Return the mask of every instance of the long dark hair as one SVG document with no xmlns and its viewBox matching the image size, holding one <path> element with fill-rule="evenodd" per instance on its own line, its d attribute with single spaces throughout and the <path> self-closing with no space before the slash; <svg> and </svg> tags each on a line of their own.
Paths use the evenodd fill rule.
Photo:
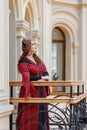
<svg viewBox="0 0 87 130">
<path fill-rule="evenodd" d="M 24 58 L 26 58 L 26 57 L 29 53 L 31 48 L 32 40 L 28 39 L 23 39 L 22 42 L 22 54 L 19 59 L 18 61 L 18 65 L 19 67 L 20 60 Z M 42 63 L 42 60 L 35 54 L 33 54 L 33 57 L 36 63 L 38 64 Z"/>
</svg>

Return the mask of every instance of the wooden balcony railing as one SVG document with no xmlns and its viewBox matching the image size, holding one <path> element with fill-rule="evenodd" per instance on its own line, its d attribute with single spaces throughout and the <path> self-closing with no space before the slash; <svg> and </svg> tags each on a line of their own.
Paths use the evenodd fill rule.
<svg viewBox="0 0 87 130">
<path fill-rule="evenodd" d="M 33 81 L 34 86 L 40 86 L 38 87 L 45 86 L 54 86 L 58 87 L 62 86 L 64 87 L 68 87 L 70 88 L 70 92 L 69 93 L 63 92 L 55 92 L 50 94 L 52 95 L 54 94 L 56 98 L 45 98 L 45 101 L 44 98 L 30 98 L 26 100 L 25 98 L 15 98 L 11 97 L 10 100 L 12 102 L 20 102 L 33 103 L 37 103 L 35 102 L 40 103 L 70 103 L 68 104 L 72 103 L 76 103 L 83 99 L 86 95 L 87 93 L 85 92 L 84 94 L 84 82 L 80 81 L 42 81 L 44 82 L 40 81 L 42 82 Z M 9 84 L 9 86 L 12 88 L 10 89 L 14 89 L 11 87 L 18 87 L 23 86 L 22 82 L 20 81 L 11 81 Z M 77 92 L 75 93 L 73 93 L 73 87 L 76 87 L 77 85 Z M 80 94 L 79 90 L 79 87 L 82 87 L 82 91 Z"/>
<path fill-rule="evenodd" d="M 70 113 L 69 116 L 69 124 L 66 125 L 68 125 L 68 129 L 65 130 L 71 129 L 70 130 L 72 129 L 73 130 L 77 130 L 77 126 L 79 129 L 80 130 L 80 127 L 76 125 L 78 124 L 76 123 L 79 123 L 79 118 L 77 121 L 76 119 L 76 115 L 75 115 L 77 111 L 77 116 L 79 116 L 79 112 L 81 114 L 82 112 L 82 117 L 85 112 L 86 114 L 86 102 L 87 92 L 84 92 L 84 88 L 85 84 L 83 81 L 42 81 L 44 82 L 37 81 L 33 81 L 34 86 L 38 86 L 40 87 L 45 86 L 49 87 L 47 86 L 54 86 L 58 87 L 62 86 L 66 88 L 67 87 L 69 88 L 69 92 L 51 92 L 50 97 L 44 98 L 31 98 L 27 99 L 23 98 L 17 98 L 13 97 L 13 90 L 15 87 L 19 87 L 23 86 L 22 82 L 20 81 L 12 81 L 8 83 L 10 84 L 9 85 L 11 90 L 11 95 L 10 102 L 12 103 L 16 103 L 14 102 L 19 103 L 45 103 L 49 104 L 56 103 L 64 103 L 69 104 L 69 108 L 68 108 Z M 73 88 L 75 88 L 76 92 L 73 92 Z M 80 111 L 78 109 L 80 108 L 77 106 L 81 106 Z M 73 129 L 73 127 L 74 126 L 75 129 Z M 53 95 L 55 96 L 51 97 Z M 72 110 L 75 109 L 75 111 Z M 84 108 L 85 105 L 85 110 Z M 73 117 L 73 122 L 72 120 Z"/>
</svg>

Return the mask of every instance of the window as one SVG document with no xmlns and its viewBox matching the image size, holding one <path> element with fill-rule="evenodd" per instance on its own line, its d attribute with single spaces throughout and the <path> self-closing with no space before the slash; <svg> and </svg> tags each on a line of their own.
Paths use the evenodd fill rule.
<svg viewBox="0 0 87 130">
<path fill-rule="evenodd" d="M 63 33 L 60 29 L 56 27 L 56 28 L 53 29 L 52 36 L 52 69 L 51 67 L 52 73 L 52 79 L 55 80 L 65 80 L 65 37 Z M 61 88 L 60 89 L 61 91 Z"/>
</svg>

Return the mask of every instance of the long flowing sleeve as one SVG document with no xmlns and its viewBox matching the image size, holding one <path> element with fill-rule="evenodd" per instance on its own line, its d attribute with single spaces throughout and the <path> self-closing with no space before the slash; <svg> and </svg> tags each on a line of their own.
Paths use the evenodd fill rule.
<svg viewBox="0 0 87 130">
<path fill-rule="evenodd" d="M 26 98 L 30 98 L 31 97 L 30 90 L 30 84 L 29 86 L 30 82 L 30 77 L 29 68 L 27 63 L 22 63 L 19 65 L 19 69 L 22 75 L 22 82 L 25 89 L 24 96 Z"/>
<path fill-rule="evenodd" d="M 46 67 L 44 63 L 43 62 L 40 66 L 40 67 L 42 71 L 42 76 L 49 76 L 49 74 Z M 46 92 L 48 96 L 50 93 L 50 87 L 46 87 Z"/>
</svg>

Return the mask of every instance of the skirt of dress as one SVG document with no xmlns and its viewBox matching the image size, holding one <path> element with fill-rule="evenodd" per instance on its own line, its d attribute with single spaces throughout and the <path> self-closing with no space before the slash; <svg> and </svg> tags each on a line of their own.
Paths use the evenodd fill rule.
<svg viewBox="0 0 87 130">
<path fill-rule="evenodd" d="M 46 104 L 35 104 L 29 103 L 31 104 L 27 103 L 19 103 L 18 106 L 18 115 L 16 124 L 16 128 L 17 126 L 16 130 L 49 130 L 49 126 L 48 113 L 48 105 Z M 43 87 L 41 90 L 40 88 L 40 92 L 39 95 L 34 96 L 36 95 L 33 96 L 35 97 L 44 97 L 44 92 Z M 20 97 L 23 97 L 24 89 L 22 86 L 20 93 Z"/>
</svg>

